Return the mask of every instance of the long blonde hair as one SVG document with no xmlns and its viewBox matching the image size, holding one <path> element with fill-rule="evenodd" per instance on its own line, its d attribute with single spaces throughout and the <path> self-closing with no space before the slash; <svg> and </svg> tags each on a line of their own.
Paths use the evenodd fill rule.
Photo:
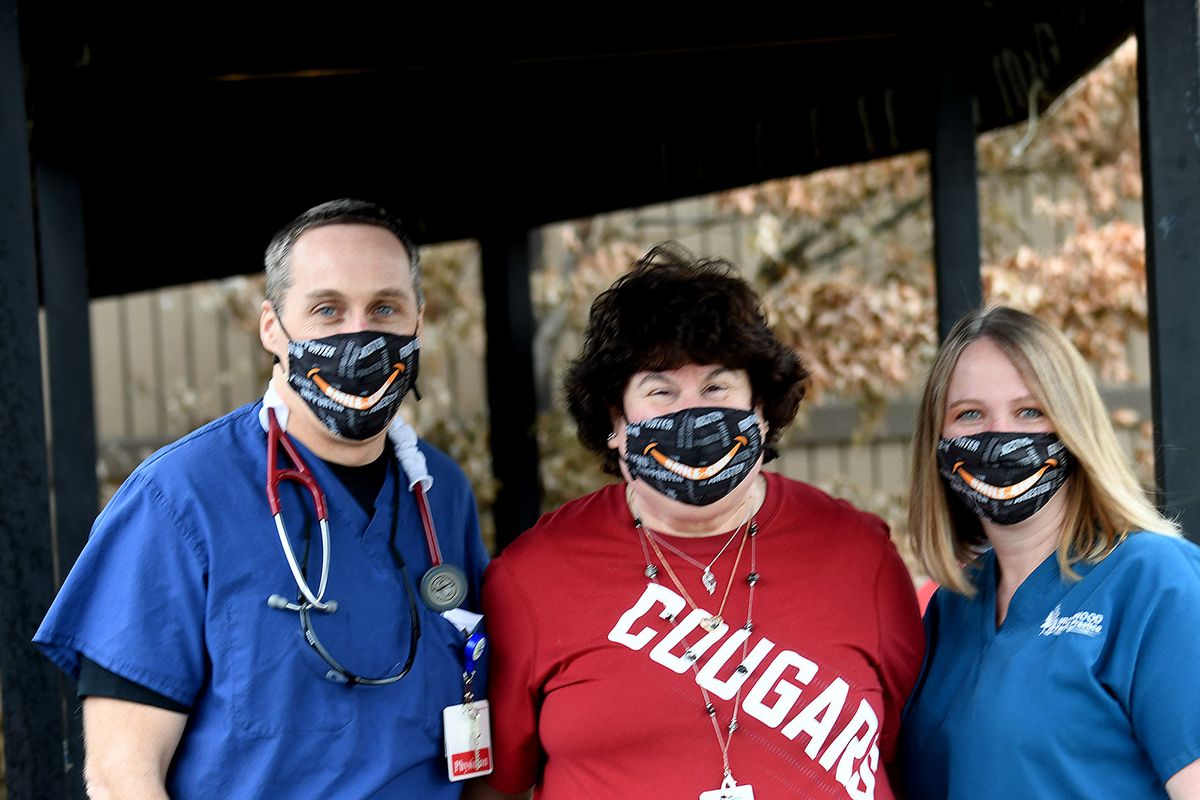
<svg viewBox="0 0 1200 800">
<path fill-rule="evenodd" d="M 1148 500 L 1118 442 L 1085 360 L 1059 330 L 1031 315 L 1007 307 L 997 306 L 965 314 L 953 327 L 937 353 L 921 399 L 913 445 L 908 534 L 918 559 L 931 578 L 950 589 L 971 597 L 975 591 L 963 571 L 978 555 L 986 540 L 978 520 L 958 499 L 948 495 L 937 467 L 936 448 L 943 427 L 948 386 L 956 364 L 967 345 L 983 337 L 995 343 L 1012 362 L 1078 465 L 1066 485 L 1067 507 L 1057 549 L 1058 562 L 1065 576 L 1077 577 L 1070 565 L 1083 561 L 1095 563 L 1107 556 L 1131 530 L 1148 530 L 1178 536 L 1178 526 L 1162 517 Z"/>
</svg>

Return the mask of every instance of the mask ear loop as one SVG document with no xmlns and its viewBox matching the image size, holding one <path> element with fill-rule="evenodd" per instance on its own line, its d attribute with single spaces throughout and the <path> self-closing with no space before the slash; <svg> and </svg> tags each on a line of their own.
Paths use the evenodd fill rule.
<svg viewBox="0 0 1200 800">
<path fill-rule="evenodd" d="M 418 402 L 422 399 L 417 383 L 418 378 L 414 378 L 410 387 L 410 389 Z M 412 335 L 414 339 L 418 342 L 418 347 L 417 351 L 419 355 L 419 338 L 418 334 L 419 324 L 419 319 L 414 325 L 414 331 Z"/>
<path fill-rule="evenodd" d="M 294 341 L 290 334 L 286 329 L 282 321 L 282 318 L 274 304 L 271 304 L 272 311 L 275 315 L 277 321 L 286 338 L 289 345 Z M 281 360 L 279 356 L 273 354 L 273 365 L 281 365 Z"/>
</svg>

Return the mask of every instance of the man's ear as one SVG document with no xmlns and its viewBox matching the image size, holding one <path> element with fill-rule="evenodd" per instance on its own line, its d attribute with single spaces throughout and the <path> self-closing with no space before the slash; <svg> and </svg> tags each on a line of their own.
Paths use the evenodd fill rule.
<svg viewBox="0 0 1200 800">
<path fill-rule="evenodd" d="M 264 300 L 261 306 L 259 328 L 260 341 L 265 350 L 274 355 L 277 364 L 286 352 L 287 342 L 287 337 L 284 333 L 273 304 L 268 300 Z"/>
</svg>

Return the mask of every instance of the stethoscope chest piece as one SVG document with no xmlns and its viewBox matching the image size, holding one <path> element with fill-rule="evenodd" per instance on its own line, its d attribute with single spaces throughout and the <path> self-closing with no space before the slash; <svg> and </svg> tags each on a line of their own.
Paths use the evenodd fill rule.
<svg viewBox="0 0 1200 800">
<path fill-rule="evenodd" d="M 420 582 L 420 594 L 425 604 L 434 611 L 440 613 L 460 606 L 467 596 L 467 579 L 463 570 L 451 564 L 441 563 L 426 571 Z"/>
</svg>

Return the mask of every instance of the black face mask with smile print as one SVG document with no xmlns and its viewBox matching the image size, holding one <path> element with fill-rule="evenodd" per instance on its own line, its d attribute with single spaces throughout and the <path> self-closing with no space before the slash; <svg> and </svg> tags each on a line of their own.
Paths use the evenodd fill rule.
<svg viewBox="0 0 1200 800">
<path fill-rule="evenodd" d="M 632 479 L 642 480 L 661 495 L 692 505 L 709 505 L 725 497 L 747 477 L 758 460 L 762 447 L 759 418 L 755 411 L 713 407 L 700 407 L 688 409 L 626 425 L 626 464 Z"/>
<path fill-rule="evenodd" d="M 387 428 L 397 413 L 401 401 L 410 389 L 414 389 L 418 371 L 419 340 L 415 335 L 409 336 L 376 331 L 360 331 L 307 340 L 288 340 L 288 382 L 334 435 L 353 440 L 369 439 Z"/>
<path fill-rule="evenodd" d="M 949 488 L 978 516 L 1000 525 L 1010 525 L 1024 521 L 1043 507 L 1065 483 L 1074 465 L 1074 459 L 1054 433 L 989 432 L 940 440 L 937 449 L 939 471 Z"/>
</svg>

